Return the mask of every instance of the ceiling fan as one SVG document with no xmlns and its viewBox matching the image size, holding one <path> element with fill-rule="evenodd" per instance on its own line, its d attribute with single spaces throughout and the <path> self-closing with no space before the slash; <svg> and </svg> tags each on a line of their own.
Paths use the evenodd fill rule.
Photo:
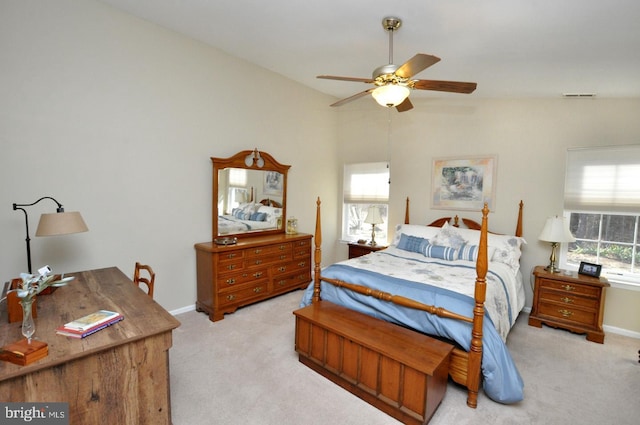
<svg viewBox="0 0 640 425">
<path fill-rule="evenodd" d="M 395 107 L 400 113 L 414 108 L 408 97 L 411 89 L 440 91 L 470 94 L 476 89 L 477 83 L 464 82 L 412 79 L 413 76 L 440 61 L 438 57 L 431 55 L 419 53 L 400 66 L 393 65 L 393 33 L 399 29 L 402 23 L 401 19 L 394 17 L 385 17 L 382 21 L 382 26 L 389 34 L 389 64 L 378 67 L 372 72 L 372 78 L 345 77 L 326 75 L 320 75 L 316 78 L 346 81 L 361 82 L 376 86 L 334 103 L 330 106 L 337 107 L 372 93 L 373 98 L 382 106 Z"/>
</svg>

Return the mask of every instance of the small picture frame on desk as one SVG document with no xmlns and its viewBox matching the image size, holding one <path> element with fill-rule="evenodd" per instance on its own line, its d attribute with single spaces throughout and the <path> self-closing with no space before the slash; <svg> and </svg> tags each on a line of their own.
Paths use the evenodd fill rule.
<svg viewBox="0 0 640 425">
<path fill-rule="evenodd" d="M 579 268 L 578 273 L 584 275 L 591 276 L 596 278 L 600 278 L 601 270 L 602 266 L 600 265 L 584 262 L 581 262 Z"/>
</svg>

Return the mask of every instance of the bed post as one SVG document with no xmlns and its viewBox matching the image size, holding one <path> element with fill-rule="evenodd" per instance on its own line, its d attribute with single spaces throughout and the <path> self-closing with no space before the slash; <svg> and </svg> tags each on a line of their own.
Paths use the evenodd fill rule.
<svg viewBox="0 0 640 425">
<path fill-rule="evenodd" d="M 469 407 L 476 408 L 481 375 L 483 322 L 484 312 L 484 304 L 486 296 L 486 275 L 488 267 L 487 246 L 488 239 L 487 236 L 488 228 L 487 224 L 488 220 L 487 218 L 489 211 L 487 203 L 482 210 L 482 219 L 478 258 L 476 265 L 477 276 L 475 286 L 475 306 L 473 312 L 473 323 L 471 345 L 469 353 L 468 373 L 467 380 L 468 393 L 467 404 Z"/>
<path fill-rule="evenodd" d="M 523 221 L 523 201 L 521 200 L 519 204 L 519 209 L 517 223 L 515 232 L 515 236 L 520 237 L 522 237 L 523 229 L 522 231 L 523 224 L 522 219 Z"/>
<path fill-rule="evenodd" d="M 406 198 L 405 215 L 404 224 L 410 224 L 409 213 L 409 197 Z"/>
<path fill-rule="evenodd" d="M 314 289 L 312 299 L 313 304 L 320 301 L 321 267 L 321 245 L 322 241 L 321 222 L 321 211 L 320 207 L 321 203 L 319 196 L 317 199 L 316 221 L 314 243 L 315 244 L 314 259 Z"/>
</svg>

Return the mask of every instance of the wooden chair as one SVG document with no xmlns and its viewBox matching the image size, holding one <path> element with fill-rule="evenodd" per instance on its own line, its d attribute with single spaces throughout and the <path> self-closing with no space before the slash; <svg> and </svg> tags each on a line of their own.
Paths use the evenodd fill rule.
<svg viewBox="0 0 640 425">
<path fill-rule="evenodd" d="M 133 279 L 133 283 L 138 286 L 142 283 L 147 287 L 146 293 L 153 299 L 154 284 L 155 278 L 155 274 L 153 270 L 150 266 L 141 264 L 136 261 Z"/>
</svg>

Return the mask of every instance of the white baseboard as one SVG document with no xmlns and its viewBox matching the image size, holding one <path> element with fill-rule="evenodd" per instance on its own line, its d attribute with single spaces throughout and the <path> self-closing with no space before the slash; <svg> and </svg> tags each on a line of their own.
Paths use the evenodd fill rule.
<svg viewBox="0 0 640 425">
<path fill-rule="evenodd" d="M 195 303 L 184 307 L 169 311 L 170 314 L 174 316 L 177 315 L 195 310 Z"/>
</svg>

